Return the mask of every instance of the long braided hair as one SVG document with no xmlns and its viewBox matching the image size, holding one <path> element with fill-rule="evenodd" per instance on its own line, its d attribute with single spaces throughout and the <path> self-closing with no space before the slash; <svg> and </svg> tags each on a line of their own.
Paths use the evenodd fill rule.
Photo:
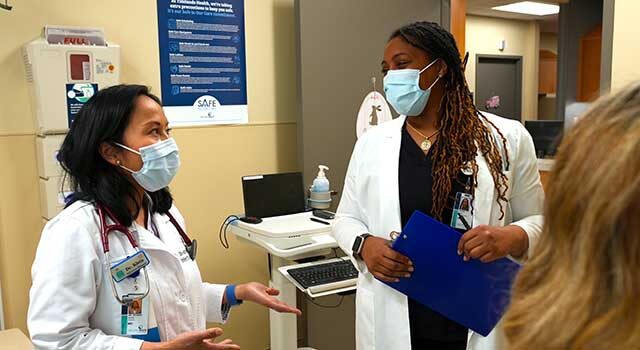
<svg viewBox="0 0 640 350">
<path fill-rule="evenodd" d="M 478 168 L 475 158 L 479 151 L 486 160 L 493 178 L 495 188 L 498 194 L 497 201 L 500 207 L 501 217 L 504 217 L 503 203 L 507 202 L 506 194 L 508 187 L 508 179 L 502 171 L 503 166 L 509 167 L 509 162 L 505 137 L 496 126 L 478 111 L 473 102 L 471 93 L 467 84 L 464 73 L 468 56 L 461 60 L 455 39 L 450 33 L 436 23 L 430 22 L 416 22 L 396 30 L 391 36 L 389 40 L 400 37 L 413 46 L 426 52 L 432 60 L 440 59 L 446 63 L 448 70 L 444 77 L 445 91 L 440 108 L 445 108 L 436 126 L 440 131 L 441 139 L 434 143 L 431 153 L 433 164 L 433 182 L 432 189 L 433 197 L 432 216 L 442 220 L 442 214 L 452 188 L 452 181 L 457 181 L 460 169 L 470 164 L 473 170 L 472 187 L 476 189 Z M 496 129 L 503 146 L 498 148 L 497 141 L 488 125 Z M 507 156 L 504 165 L 501 155 L 500 148 L 504 149 Z"/>
</svg>

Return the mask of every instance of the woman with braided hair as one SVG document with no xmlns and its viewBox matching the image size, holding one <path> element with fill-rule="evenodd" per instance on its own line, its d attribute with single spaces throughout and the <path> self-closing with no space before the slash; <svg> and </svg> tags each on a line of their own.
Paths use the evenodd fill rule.
<svg viewBox="0 0 640 350">
<path fill-rule="evenodd" d="M 388 239 L 391 232 L 400 231 L 416 209 L 463 233 L 458 245 L 458 253 L 465 260 L 473 259 L 488 262 L 507 256 L 521 260 L 526 259 L 541 231 L 543 192 L 539 177 L 532 139 L 521 123 L 476 110 L 464 76 L 465 61 L 461 60 L 453 35 L 434 23 L 418 22 L 397 29 L 386 44 L 382 66 L 385 93 L 389 102 L 401 116 L 371 129 L 359 139 L 354 149 L 347 173 L 334 234 L 342 249 L 351 253 L 360 272 L 356 302 L 356 341 L 358 350 L 499 349 L 501 342 L 500 326 L 485 338 L 446 318 L 382 283 L 409 277 L 413 271 L 411 260 L 390 248 Z"/>
</svg>

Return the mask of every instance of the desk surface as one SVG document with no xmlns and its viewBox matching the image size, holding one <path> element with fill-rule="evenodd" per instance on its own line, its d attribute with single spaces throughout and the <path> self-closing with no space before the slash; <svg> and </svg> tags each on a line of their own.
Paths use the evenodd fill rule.
<svg viewBox="0 0 640 350">
<path fill-rule="evenodd" d="M 233 222 L 234 224 L 241 228 L 259 235 L 271 238 L 287 238 L 293 236 L 300 236 L 322 234 L 331 234 L 331 228 L 334 220 L 321 219 L 313 217 L 312 212 L 304 212 L 294 214 L 265 218 L 258 224 L 252 224 L 240 221 Z"/>
<path fill-rule="evenodd" d="M 260 224 L 256 226 L 236 221 L 229 225 L 230 232 L 238 238 L 257 245 L 264 249 L 271 254 L 275 256 L 287 259 L 292 260 L 308 256 L 315 252 L 339 247 L 331 232 L 331 226 L 329 226 L 310 221 L 311 213 L 294 214 L 287 216 L 276 217 L 279 222 L 277 225 L 270 224 L 266 225 Z M 288 232 L 282 231 L 283 223 L 287 223 L 287 218 L 290 218 L 291 225 L 288 225 Z M 275 227 L 274 232 L 265 232 Z M 333 220 L 324 220 L 322 221 L 333 222 Z"/>
<path fill-rule="evenodd" d="M 537 160 L 538 166 L 538 170 L 542 172 L 546 172 L 551 171 L 552 168 L 554 164 L 555 159 L 539 159 Z"/>
<path fill-rule="evenodd" d="M 242 240 L 258 245 L 274 256 L 291 260 L 299 259 L 310 256 L 319 255 L 322 254 L 316 253 L 326 249 L 338 248 L 338 244 L 332 236 L 327 234 L 311 237 L 312 242 L 288 248 L 280 248 L 275 244 L 256 236 L 249 238 L 238 234 L 235 236 Z M 238 227 L 235 227 L 231 229 L 232 233 Z"/>
</svg>

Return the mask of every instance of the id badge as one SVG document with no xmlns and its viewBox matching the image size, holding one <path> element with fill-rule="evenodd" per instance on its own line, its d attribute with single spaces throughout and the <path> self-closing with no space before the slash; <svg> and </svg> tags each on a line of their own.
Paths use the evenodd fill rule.
<svg viewBox="0 0 640 350">
<path fill-rule="evenodd" d="M 457 192 L 456 199 L 452 213 L 452 216 L 450 226 L 455 229 L 470 230 L 473 226 L 473 196 L 470 194 L 461 192 Z"/>
<path fill-rule="evenodd" d="M 147 266 L 150 262 L 146 254 L 143 250 L 139 250 L 134 254 L 128 257 L 122 261 L 116 264 L 110 268 L 111 275 L 115 282 L 120 282 L 126 278 L 131 276 L 135 274 L 143 268 Z"/>
<path fill-rule="evenodd" d="M 149 297 L 143 298 L 145 294 L 127 294 L 122 297 L 123 302 L 121 314 L 121 335 L 131 336 L 140 335 L 146 335 L 149 330 L 149 322 L 150 308 Z"/>
</svg>

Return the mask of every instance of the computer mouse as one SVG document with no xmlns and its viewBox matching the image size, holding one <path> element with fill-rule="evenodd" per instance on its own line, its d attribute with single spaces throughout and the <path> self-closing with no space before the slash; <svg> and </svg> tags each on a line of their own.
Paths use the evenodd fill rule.
<svg viewBox="0 0 640 350">
<path fill-rule="evenodd" d="M 262 222 L 262 219 L 257 217 L 251 216 L 246 217 L 240 218 L 240 221 L 251 224 L 258 224 Z"/>
</svg>

